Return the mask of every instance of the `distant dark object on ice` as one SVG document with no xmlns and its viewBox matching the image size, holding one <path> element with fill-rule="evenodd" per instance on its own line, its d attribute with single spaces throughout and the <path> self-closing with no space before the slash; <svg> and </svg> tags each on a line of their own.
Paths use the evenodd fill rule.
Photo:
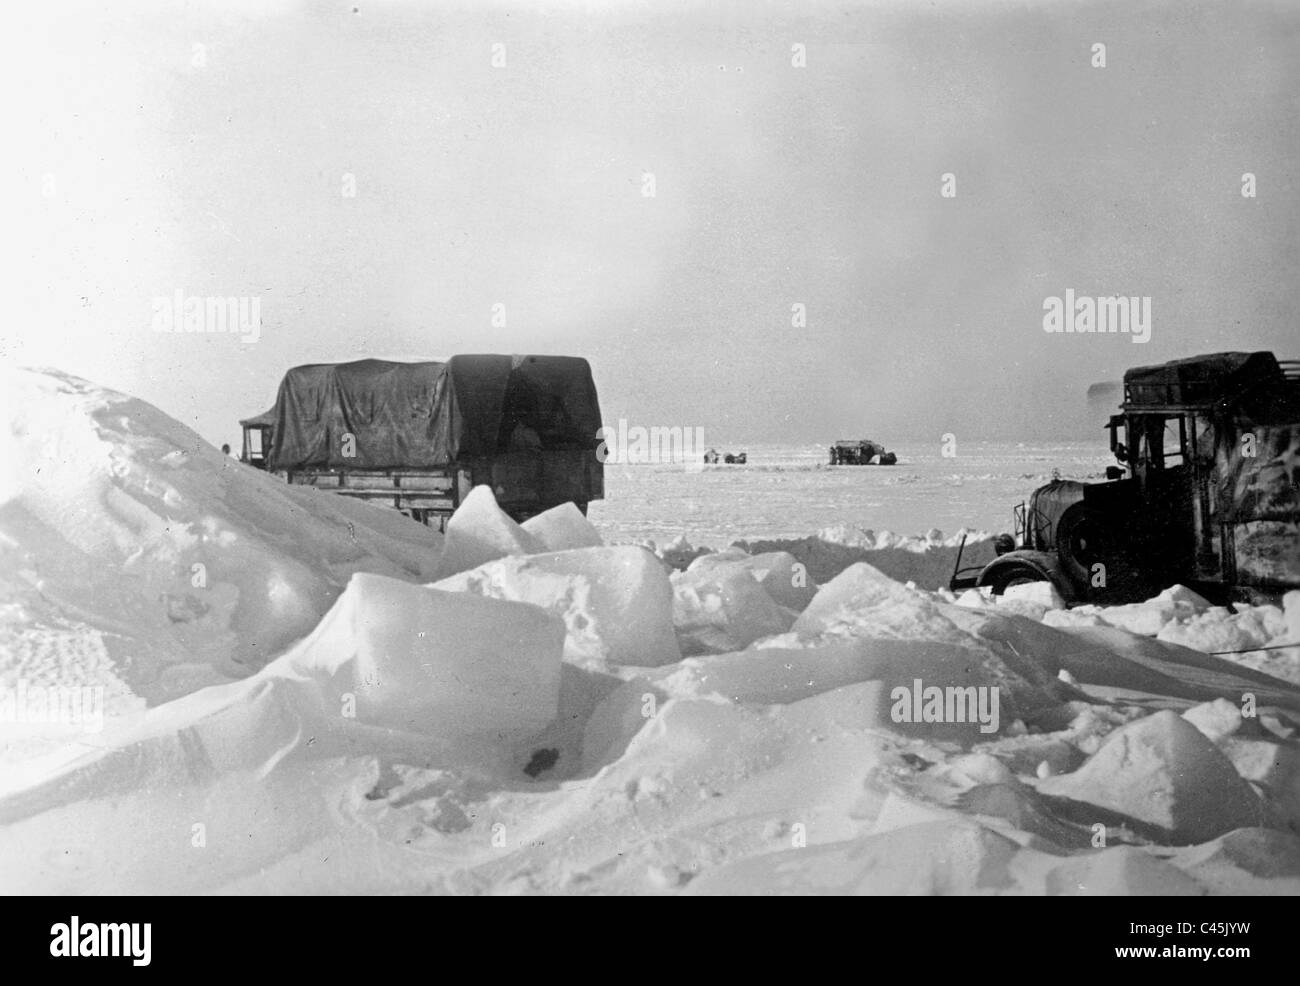
<svg viewBox="0 0 1300 986">
<path fill-rule="evenodd" d="M 711 448 L 704 454 L 703 458 L 704 464 L 717 464 L 720 462 L 727 464 L 745 464 L 747 461 L 747 453 L 744 452 L 736 454 L 728 453 L 722 457 L 716 450 Z"/>
<path fill-rule="evenodd" d="M 529 777 L 534 778 L 555 766 L 559 759 L 559 750 L 554 748 L 543 748 L 535 751 L 524 771 Z"/>
<path fill-rule="evenodd" d="M 896 454 L 885 450 L 884 446 L 869 440 L 840 440 L 830 447 L 830 465 L 846 464 L 857 465 L 875 464 L 882 465 L 893 465 L 897 463 Z"/>
</svg>

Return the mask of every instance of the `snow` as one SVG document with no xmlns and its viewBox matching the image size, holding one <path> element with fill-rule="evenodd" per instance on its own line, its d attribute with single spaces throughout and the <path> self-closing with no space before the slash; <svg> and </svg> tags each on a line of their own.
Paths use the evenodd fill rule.
<svg viewBox="0 0 1300 986">
<path fill-rule="evenodd" d="M 1288 745 L 1277 742 L 1275 737 L 1231 736 L 1219 745 L 1240 776 L 1251 783 L 1256 789 L 1266 794 L 1279 824 L 1293 831 L 1300 831 L 1300 752 L 1294 744 Z"/>
<path fill-rule="evenodd" d="M 0 882 L 13 893 L 677 893 L 1300 894 L 1300 648 L 1257 651 L 1300 641 L 1300 592 L 1275 605 L 1216 607 L 1181 586 L 1133 606 L 1066 608 L 1041 584 L 1002 597 L 946 591 L 961 535 L 897 535 L 835 520 L 810 537 L 761 518 L 743 529 L 758 474 L 786 513 L 823 479 L 843 517 L 864 491 L 975 496 L 983 466 L 907 481 L 908 472 L 800 468 L 683 474 L 650 470 L 617 510 L 650 509 L 651 493 L 698 480 L 714 493 L 703 509 L 685 511 L 679 539 L 658 521 L 639 532 L 563 506 L 516 525 L 476 488 L 441 537 L 392 511 L 285 484 L 224 457 L 154 407 L 55 372 L 17 373 L 0 524 Z M 103 722 L 39 722 L 17 715 L 17 685 L 62 699 L 76 688 L 103 689 Z M 987 539 L 968 539 L 964 565 L 992 557 Z M 999 466 L 1036 486 L 1041 465 Z"/>
<path fill-rule="evenodd" d="M 359 574 L 313 633 L 293 655 L 296 666 L 328 674 L 333 695 L 323 701 L 347 707 L 353 697 L 355 719 L 363 723 L 456 739 L 479 737 L 494 740 L 532 736 L 552 721 L 557 711 L 565 630 L 561 621 L 535 606 L 471 594 L 430 589 L 375 575 Z"/>
<path fill-rule="evenodd" d="M 755 541 L 739 540 L 734 545 L 752 554 L 780 551 L 788 553 L 804 566 L 812 580 L 820 584 L 829 581 L 853 564 L 865 562 L 899 582 L 914 582 L 920 587 L 932 590 L 947 586 L 960 555 L 962 567 L 981 566 L 995 558 L 991 536 L 985 533 L 963 531 L 945 539 L 938 530 L 925 537 L 912 537 L 839 525 L 821 531 L 811 537 Z"/>
<path fill-rule="evenodd" d="M 525 521 L 520 527 L 534 538 L 539 551 L 557 551 L 570 549 L 602 546 L 604 542 L 596 529 L 573 503 L 565 503 L 549 509 Z"/>
<path fill-rule="evenodd" d="M 702 555 L 691 563 L 687 570 L 687 575 L 701 575 L 706 572 L 718 574 L 722 571 L 742 571 L 752 576 L 774 602 L 796 613 L 803 611 L 815 595 L 818 587 L 808 574 L 806 568 L 790 553 L 782 551 L 750 555 L 736 547 L 723 552 Z"/>
<path fill-rule="evenodd" d="M 717 870 L 697 881 L 690 891 L 691 895 L 750 894 L 839 894 L 922 895 L 988 893 L 1009 887 L 1013 882 L 1008 869 L 1021 850 L 1012 839 L 984 827 L 959 821 L 927 821 L 880 833 L 845 844 L 784 850 Z"/>
<path fill-rule="evenodd" d="M 964 637 L 945 615 L 945 605 L 899 583 L 864 561 L 850 567 L 823 586 L 791 628 L 801 639 L 863 635 L 929 639 L 945 641 Z"/>
<path fill-rule="evenodd" d="M 693 568 L 687 572 L 673 574 L 674 620 L 684 654 L 722 653 L 741 649 L 761 639 L 788 631 L 793 620 L 793 614 L 776 603 L 750 571 L 722 566 Z"/>
<path fill-rule="evenodd" d="M 1290 590 L 1283 596 L 1284 616 L 1287 626 L 1288 639 L 1300 641 L 1300 590 Z"/>
<path fill-rule="evenodd" d="M 408 579 L 432 576 L 442 537 L 388 509 L 293 486 L 237 463 L 149 404 L 59 373 L 7 370 L 0 384 L 11 405 L 0 503 L 0 682 L 105 688 L 106 713 L 111 719 L 212 684 L 251 674 L 314 628 L 356 571 Z M 0 738 L 20 739 L 0 723 Z"/>
<path fill-rule="evenodd" d="M 1071 611 L 1074 616 L 1096 615 L 1107 625 L 1121 627 L 1139 635 L 1154 636 L 1170 624 L 1184 623 L 1210 611 L 1210 605 L 1205 599 L 1183 586 L 1179 585 L 1166 590 L 1149 600 L 1143 602 L 1105 607 L 1081 606 Z M 1216 611 L 1210 614 L 1217 621 L 1226 615 L 1226 611 Z"/>
<path fill-rule="evenodd" d="M 1193 725 L 1213 742 L 1217 742 L 1238 732 L 1245 721 L 1238 707 L 1225 699 L 1221 698 L 1192 707 L 1183 712 L 1183 718 Z"/>
<path fill-rule="evenodd" d="M 1263 821 L 1263 805 L 1230 761 L 1203 734 L 1176 713 L 1166 709 L 1116 730 L 1084 765 L 1071 774 L 1040 781 L 1038 791 L 1089 807 L 1081 811 L 1101 825 L 1108 821 L 1106 809 L 1153 827 L 1160 838 L 1179 845 L 1205 842 L 1239 828 L 1255 827 Z"/>
<path fill-rule="evenodd" d="M 999 602 L 1004 603 L 1016 600 L 1023 601 L 1040 608 L 1043 612 L 1040 617 L 1048 610 L 1061 610 L 1065 608 L 1065 602 L 1056 588 L 1051 582 L 1041 581 L 1010 586 L 1004 592 Z"/>
<path fill-rule="evenodd" d="M 1215 606 L 1184 586 L 1176 585 L 1143 602 L 1109 607 L 1086 605 L 1067 610 L 1048 610 L 1040 618 L 1048 625 L 1064 627 L 1079 626 L 1116 626 L 1139 636 L 1151 637 L 1207 653 L 1235 652 L 1226 655 L 1243 665 L 1300 684 L 1300 647 L 1286 648 L 1287 643 L 1300 644 L 1300 633 L 1296 632 L 1297 613 L 1300 609 L 1300 594 L 1289 592 L 1283 599 L 1284 606 L 1236 604 L 1231 608 Z"/>
<path fill-rule="evenodd" d="M 436 589 L 528 603 L 561 617 L 566 628 L 565 658 L 574 663 L 657 666 L 681 659 L 673 624 L 673 592 L 666 570 L 650 552 L 634 546 L 588 548 L 503 558 L 434 583 Z"/>
<path fill-rule="evenodd" d="M 1095 441 L 1050 444 L 961 441 L 955 457 L 946 457 L 939 435 L 927 442 L 889 438 L 886 444 L 898 453 L 899 463 L 892 467 L 828 466 L 828 443 L 807 445 L 747 444 L 748 465 L 705 468 L 679 464 L 606 465 L 604 500 L 593 503 L 588 514 L 608 543 L 655 543 L 663 547 L 678 538 L 701 548 L 721 549 L 740 539 L 756 544 L 824 538 L 831 543 L 850 543 L 869 531 L 872 549 L 877 537 L 892 530 L 898 540 L 923 542 L 929 529 L 1000 532 L 1013 530 L 1013 509 L 1032 489 L 1049 481 L 1058 468 L 1064 478 L 1098 481 L 1113 462 L 1099 430 Z M 719 434 L 708 439 L 722 444 L 727 437 Z M 859 559 L 889 569 L 868 557 Z M 923 588 L 934 587 L 916 579 Z"/>
<path fill-rule="evenodd" d="M 446 526 L 446 539 L 437 568 L 437 578 L 444 578 L 506 556 L 531 554 L 544 550 L 544 542 L 514 521 L 499 508 L 490 488 L 481 484 L 473 488 Z M 551 522 L 547 520 L 541 528 L 545 532 Z"/>
</svg>

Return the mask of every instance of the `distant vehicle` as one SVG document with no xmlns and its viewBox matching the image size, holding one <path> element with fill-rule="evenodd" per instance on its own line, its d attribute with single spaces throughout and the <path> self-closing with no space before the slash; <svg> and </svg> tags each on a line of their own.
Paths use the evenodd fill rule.
<svg viewBox="0 0 1300 986">
<path fill-rule="evenodd" d="M 897 458 L 894 453 L 886 451 L 884 446 L 870 440 L 840 440 L 830 447 L 830 465 L 865 465 L 869 464 L 892 465 L 897 464 Z"/>
<path fill-rule="evenodd" d="M 422 523 L 442 526 L 474 485 L 490 485 L 502 509 L 518 521 L 565 502 L 573 502 L 585 515 L 589 501 L 603 499 L 603 465 L 597 454 L 600 409 L 590 367 L 584 358 L 547 356 L 464 355 L 442 362 L 401 363 L 370 359 L 348 363 L 299 366 L 286 372 L 273 409 L 243 421 L 243 462 L 281 476 L 288 482 L 391 505 Z"/>
<path fill-rule="evenodd" d="M 703 462 L 708 465 L 723 463 L 724 464 L 746 464 L 747 460 L 747 453 L 744 452 L 735 454 L 729 453 L 721 455 L 714 449 L 711 448 L 703 454 Z"/>
<path fill-rule="evenodd" d="M 953 590 L 988 585 L 996 595 L 1016 584 L 1050 581 L 1068 603 L 1140 601 L 1175 583 L 1183 583 L 1213 601 L 1272 598 L 1300 585 L 1300 361 L 1278 361 L 1271 352 L 1226 352 L 1127 370 L 1120 413 L 1109 418 L 1110 447 L 1120 465 L 1108 467 L 1106 483 L 1087 483 L 1057 479 L 1040 488 L 1016 508 L 1015 537 L 1000 535 L 999 557 L 980 569 L 961 569 L 960 554 L 950 585 Z"/>
</svg>

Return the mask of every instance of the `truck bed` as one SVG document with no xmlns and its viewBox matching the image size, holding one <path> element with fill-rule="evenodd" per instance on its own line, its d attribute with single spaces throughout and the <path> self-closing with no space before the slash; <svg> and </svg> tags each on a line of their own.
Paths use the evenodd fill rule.
<svg viewBox="0 0 1300 986">
<path fill-rule="evenodd" d="M 490 485 L 500 507 L 518 521 L 565 502 L 573 502 L 585 513 L 588 501 L 603 498 L 603 469 L 591 450 L 514 451 L 440 467 L 422 469 L 398 468 L 385 470 L 306 468 L 280 473 L 287 482 L 393 506 L 426 524 L 436 519 L 441 527 L 475 485 Z"/>
</svg>

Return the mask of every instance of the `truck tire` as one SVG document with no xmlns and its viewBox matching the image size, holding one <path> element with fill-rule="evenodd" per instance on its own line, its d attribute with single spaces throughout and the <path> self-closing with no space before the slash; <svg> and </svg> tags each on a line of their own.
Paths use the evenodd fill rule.
<svg viewBox="0 0 1300 986">
<path fill-rule="evenodd" d="M 1064 572 L 1071 580 L 1085 586 L 1089 585 L 1092 578 L 1094 565 L 1103 564 L 1108 572 L 1117 574 L 1125 568 L 1118 537 L 1107 517 L 1099 511 L 1080 502 L 1069 507 L 1060 518 L 1054 536 L 1057 557 Z"/>
</svg>

